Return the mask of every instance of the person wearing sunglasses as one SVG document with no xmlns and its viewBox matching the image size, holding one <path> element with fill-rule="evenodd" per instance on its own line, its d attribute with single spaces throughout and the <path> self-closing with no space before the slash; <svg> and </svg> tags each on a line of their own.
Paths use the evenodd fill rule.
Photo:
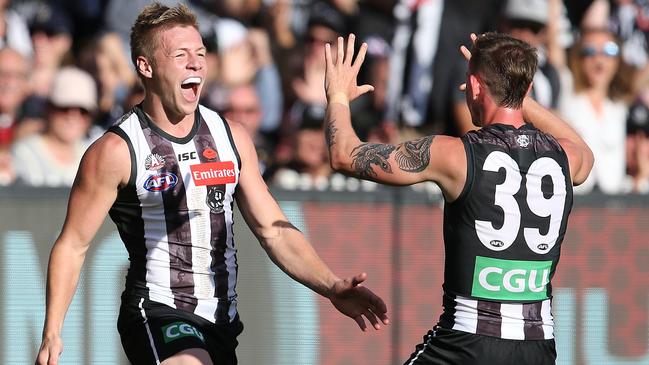
<svg viewBox="0 0 649 365">
<path fill-rule="evenodd" d="M 575 42 L 568 55 L 569 67 L 564 67 L 562 74 L 562 87 L 563 93 L 559 109 L 561 116 L 577 130 L 594 152 L 596 161 L 592 173 L 586 182 L 574 191 L 577 193 L 587 193 L 594 190 L 609 194 L 616 194 L 624 192 L 625 168 L 625 133 L 628 108 L 626 100 L 630 90 L 625 78 L 626 68 L 621 59 L 619 45 L 614 35 L 609 30 L 602 28 L 588 28 L 582 30 L 580 36 Z"/>
</svg>

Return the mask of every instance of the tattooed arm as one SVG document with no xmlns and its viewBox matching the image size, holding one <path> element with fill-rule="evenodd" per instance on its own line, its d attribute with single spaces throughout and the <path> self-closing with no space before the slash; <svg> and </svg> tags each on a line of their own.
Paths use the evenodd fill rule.
<svg viewBox="0 0 649 365">
<path fill-rule="evenodd" d="M 327 44 L 325 49 L 326 67 L 325 88 L 328 102 L 325 120 L 325 136 L 329 150 L 331 167 L 343 173 L 365 179 L 393 185 L 408 185 L 424 181 L 436 181 L 448 199 L 452 200 L 459 195 L 466 175 L 466 158 L 462 142 L 457 138 L 440 135 L 433 135 L 395 145 L 363 142 L 359 139 L 352 127 L 349 105 L 350 101 L 365 93 L 374 90 L 371 85 L 358 86 L 356 79 L 368 45 L 362 44 L 356 59 L 352 61 L 354 54 L 354 34 L 349 36 L 345 52 L 342 36 L 338 38 L 336 60 L 332 56 L 331 47 Z"/>
</svg>

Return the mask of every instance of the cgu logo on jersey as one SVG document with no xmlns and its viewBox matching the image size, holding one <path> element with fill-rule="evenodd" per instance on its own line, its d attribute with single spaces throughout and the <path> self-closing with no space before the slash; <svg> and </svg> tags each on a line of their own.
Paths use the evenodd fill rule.
<svg viewBox="0 0 649 365">
<path fill-rule="evenodd" d="M 195 337 L 199 338 L 204 343 L 204 337 L 202 333 L 192 325 L 182 322 L 176 322 L 163 327 L 162 330 L 165 343 L 168 343 L 175 340 L 185 337 Z"/>
<path fill-rule="evenodd" d="M 156 192 L 165 191 L 174 187 L 175 187 L 178 181 L 178 177 L 174 174 L 170 172 L 162 172 L 157 174 L 149 176 L 145 182 L 143 186 L 147 191 Z"/>
<path fill-rule="evenodd" d="M 513 300 L 517 301 L 528 300 L 543 300 L 548 298 L 547 291 L 552 261 L 525 261 L 497 259 L 477 256 L 474 271 L 471 295 L 478 298 L 501 300 Z"/>
<path fill-rule="evenodd" d="M 203 163 L 190 166 L 191 174 L 196 186 L 221 185 L 229 183 L 236 183 L 236 173 L 233 161 L 225 161 L 223 162 L 215 162 Z"/>
</svg>

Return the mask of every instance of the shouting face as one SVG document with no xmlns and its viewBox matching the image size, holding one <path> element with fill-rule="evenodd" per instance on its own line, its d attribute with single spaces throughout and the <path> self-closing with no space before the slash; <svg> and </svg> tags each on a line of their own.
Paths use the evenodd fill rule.
<svg viewBox="0 0 649 365">
<path fill-rule="evenodd" d="M 193 113 L 197 107 L 206 73 L 206 51 L 199 33 L 195 28 L 188 26 L 177 26 L 161 31 L 157 38 L 157 47 L 150 61 L 142 57 L 138 62 L 138 68 L 146 80 L 147 90 L 153 100 L 160 103 L 166 114 L 173 118 L 182 118 Z"/>
</svg>

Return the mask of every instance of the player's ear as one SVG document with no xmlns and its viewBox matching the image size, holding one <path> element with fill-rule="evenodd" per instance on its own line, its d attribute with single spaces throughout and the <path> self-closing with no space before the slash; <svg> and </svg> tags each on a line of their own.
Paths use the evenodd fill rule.
<svg viewBox="0 0 649 365">
<path fill-rule="evenodd" d="M 482 85 L 479 79 L 476 75 L 472 74 L 470 74 L 468 78 L 468 82 L 470 83 L 470 91 L 471 95 L 470 96 L 473 100 L 477 99 L 481 92 Z"/>
<path fill-rule="evenodd" d="M 143 56 L 139 56 L 136 60 L 137 70 L 141 75 L 147 78 L 151 78 L 152 76 L 152 68 L 150 62 Z"/>
</svg>

